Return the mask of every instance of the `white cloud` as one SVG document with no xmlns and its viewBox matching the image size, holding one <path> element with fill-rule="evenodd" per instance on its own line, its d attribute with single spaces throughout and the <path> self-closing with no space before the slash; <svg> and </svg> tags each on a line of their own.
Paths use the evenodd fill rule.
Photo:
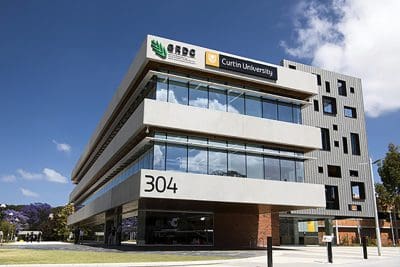
<svg viewBox="0 0 400 267">
<path fill-rule="evenodd" d="M 56 171 L 52 169 L 46 168 L 43 169 L 43 173 L 45 176 L 46 180 L 51 181 L 49 182 L 63 183 L 67 183 L 67 178 Z"/>
<path fill-rule="evenodd" d="M 400 52 L 400 29 L 396 26 L 400 24 L 400 17 L 397 13 L 400 9 L 400 1 L 396 0 L 378 1 L 355 0 L 353 1 L 335 0 L 329 3 L 325 2 L 308 1 L 298 4 L 295 14 L 296 19 L 294 23 L 295 29 L 295 43 L 292 47 L 285 42 L 280 42 L 287 54 L 295 57 L 311 59 L 312 65 L 362 78 L 365 108 L 367 115 L 376 117 L 388 112 L 400 110 L 400 74 L 398 76 Z"/>
<path fill-rule="evenodd" d="M 44 168 L 42 172 L 43 173 L 33 173 L 26 171 L 22 169 L 18 169 L 17 172 L 21 177 L 27 180 L 46 180 L 50 182 L 61 183 L 67 183 L 67 178 L 55 170 L 50 168 Z"/>
<path fill-rule="evenodd" d="M 16 181 L 16 176 L 14 175 L 3 175 L 5 176 L 1 176 L 0 179 L 3 182 L 11 183 Z"/>
<path fill-rule="evenodd" d="M 18 169 L 17 172 L 22 178 L 29 180 L 36 180 L 44 178 L 42 177 L 44 176 L 40 173 L 31 173 L 22 169 Z"/>
<path fill-rule="evenodd" d="M 39 197 L 39 194 L 32 191 L 24 188 L 20 188 L 21 191 L 24 196 L 31 197 L 35 197 L 33 198 Z"/>
<path fill-rule="evenodd" d="M 69 144 L 63 143 L 59 143 L 55 140 L 53 140 L 51 141 L 55 144 L 58 151 L 69 153 L 71 150 L 71 146 Z"/>
</svg>

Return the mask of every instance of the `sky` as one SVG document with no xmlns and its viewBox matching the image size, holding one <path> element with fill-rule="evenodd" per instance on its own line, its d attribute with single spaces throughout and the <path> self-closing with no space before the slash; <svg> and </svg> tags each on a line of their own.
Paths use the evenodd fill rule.
<svg viewBox="0 0 400 267">
<path fill-rule="evenodd" d="M 389 141 L 400 145 L 400 79 L 398 61 L 400 57 L 400 30 L 393 25 L 400 25 L 400 1 L 385 1 L 385 6 L 379 1 L 362 0 L 354 1 L 211 1 L 207 0 L 197 1 L 111 1 L 42 0 L 38 1 L 0 0 L 0 203 L 13 204 L 26 204 L 36 202 L 46 202 L 53 206 L 66 204 L 73 186 L 69 179 L 72 170 L 146 35 L 151 34 L 276 64 L 284 58 L 310 64 L 361 78 L 363 83 L 369 151 L 372 158 L 377 159 L 384 157 Z"/>
</svg>

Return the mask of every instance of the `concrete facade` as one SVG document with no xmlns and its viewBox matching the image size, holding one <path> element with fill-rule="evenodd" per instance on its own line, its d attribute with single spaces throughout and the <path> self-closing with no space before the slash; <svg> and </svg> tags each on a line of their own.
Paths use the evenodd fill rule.
<svg viewBox="0 0 400 267">
<path fill-rule="evenodd" d="M 329 164 L 342 166 L 343 174 L 366 159 L 367 154 L 363 109 L 357 106 L 358 124 L 344 128 L 347 134 L 357 130 L 360 136 L 361 155 L 356 159 L 349 155 L 346 165 L 339 155 L 334 161 L 331 154 L 320 151 L 323 146 L 320 127 L 328 127 L 335 122 L 342 127 L 341 122 L 320 115 L 318 122 L 312 117 L 313 99 L 320 99 L 321 89 L 314 74 L 288 68 L 289 61 L 279 66 L 201 47 L 149 35 L 137 55 L 72 173 L 71 179 L 76 185 L 70 195 L 70 201 L 76 205 L 76 212 L 68 218 L 68 224 L 76 226 L 104 225 L 106 243 L 113 243 L 110 233 L 121 227 L 127 218 L 134 218 L 138 245 L 204 245 L 218 247 L 262 247 L 266 245 L 266 237 L 272 235 L 274 244 L 279 244 L 279 211 L 294 216 L 370 216 L 367 167 L 357 169 L 359 176 L 350 181 L 365 182 L 366 201 L 350 201 L 341 195 L 349 193 L 349 182 L 342 178 L 340 209 L 333 211 L 326 209 L 325 184 L 339 185 L 339 178 L 321 179 L 315 168 Z M 231 60 L 231 65 L 223 67 L 208 61 L 208 54 L 217 55 L 222 66 L 226 60 Z M 347 211 L 347 204 L 361 205 L 361 212 Z M 359 88 L 360 81 L 346 78 L 349 85 Z M 178 221 L 185 222 L 186 226 L 180 226 Z M 352 124 L 343 118 L 343 124 Z"/>
</svg>

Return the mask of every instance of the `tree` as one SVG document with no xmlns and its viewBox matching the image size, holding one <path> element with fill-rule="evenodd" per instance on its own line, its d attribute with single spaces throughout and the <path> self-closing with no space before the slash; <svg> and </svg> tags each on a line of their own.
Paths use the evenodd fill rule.
<svg viewBox="0 0 400 267">
<path fill-rule="evenodd" d="M 381 190 L 383 195 L 385 198 L 387 204 L 391 204 L 390 210 L 396 211 L 398 212 L 400 208 L 400 150 L 399 146 L 397 146 L 391 143 L 388 147 L 388 151 L 386 154 L 385 158 L 379 165 L 378 172 L 382 180 L 385 191 Z"/>
<path fill-rule="evenodd" d="M 68 216 L 72 214 L 74 212 L 74 208 L 73 204 L 69 204 L 64 207 L 54 216 L 55 224 L 55 231 L 60 238 L 64 241 L 67 240 L 68 237 L 71 231 L 71 229 L 67 224 L 67 220 Z"/>
<path fill-rule="evenodd" d="M 393 210 L 394 200 L 390 193 L 389 193 L 384 185 L 380 183 L 376 183 L 375 186 L 376 191 L 377 195 L 377 200 L 378 210 L 382 212 L 387 212 Z"/>
<path fill-rule="evenodd" d="M 30 230 L 39 230 L 42 223 L 45 223 L 48 219 L 49 215 L 51 212 L 51 207 L 49 204 L 45 203 L 35 203 L 24 206 L 21 211 L 28 217 L 27 223 L 29 224 Z"/>
</svg>

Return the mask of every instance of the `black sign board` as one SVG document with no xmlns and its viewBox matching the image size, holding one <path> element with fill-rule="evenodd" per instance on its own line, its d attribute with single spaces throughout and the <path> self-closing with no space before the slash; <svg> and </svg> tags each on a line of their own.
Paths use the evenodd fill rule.
<svg viewBox="0 0 400 267">
<path fill-rule="evenodd" d="M 269 79 L 272 80 L 277 80 L 277 68 L 270 66 L 257 63 L 220 54 L 219 57 L 219 68 L 251 75 Z"/>
</svg>

